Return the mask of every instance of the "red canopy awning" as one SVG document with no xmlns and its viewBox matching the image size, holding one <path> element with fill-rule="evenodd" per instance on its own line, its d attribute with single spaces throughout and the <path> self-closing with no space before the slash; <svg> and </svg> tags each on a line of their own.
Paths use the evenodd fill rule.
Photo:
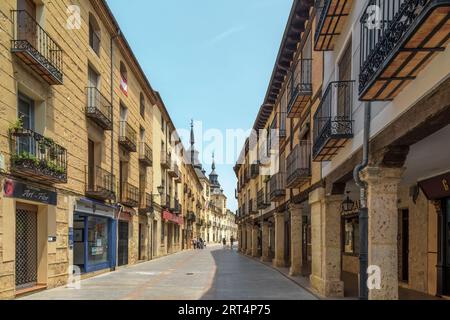
<svg viewBox="0 0 450 320">
<path fill-rule="evenodd" d="M 163 219 L 167 221 L 175 223 L 181 225 L 183 225 L 184 221 L 183 222 L 183 217 L 179 216 L 176 215 L 168 211 L 163 211 Z"/>
</svg>

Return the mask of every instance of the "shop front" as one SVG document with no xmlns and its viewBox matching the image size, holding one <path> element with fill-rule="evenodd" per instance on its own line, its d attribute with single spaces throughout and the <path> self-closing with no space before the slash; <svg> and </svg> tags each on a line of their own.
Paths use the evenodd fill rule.
<svg viewBox="0 0 450 320">
<path fill-rule="evenodd" d="M 168 235 L 167 243 L 168 249 L 168 253 L 173 253 L 175 249 L 175 246 L 178 246 L 178 237 L 177 235 L 179 231 L 179 226 L 181 226 L 184 224 L 184 220 L 182 216 L 179 216 L 170 212 L 171 211 L 164 210 L 166 211 L 163 211 L 162 217 L 164 221 L 168 222 L 168 232 L 167 237 Z"/>
<path fill-rule="evenodd" d="M 438 251 L 437 264 L 437 295 L 444 296 L 450 296 L 450 172 L 444 174 L 419 182 L 419 185 L 428 200 L 432 200 L 438 213 L 437 230 L 437 247 Z"/>
<path fill-rule="evenodd" d="M 78 266 L 83 273 L 93 272 L 115 267 L 116 222 L 114 218 L 115 208 L 88 200 L 79 200 L 76 204 L 74 215 L 72 237 L 73 245 L 74 265 Z"/>
</svg>

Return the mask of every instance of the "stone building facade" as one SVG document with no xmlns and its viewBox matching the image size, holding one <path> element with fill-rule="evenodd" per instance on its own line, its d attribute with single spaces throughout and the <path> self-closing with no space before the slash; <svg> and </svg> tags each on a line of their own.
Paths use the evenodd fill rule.
<svg viewBox="0 0 450 320">
<path fill-rule="evenodd" d="M 448 16 L 450 1 L 438 2 L 392 1 L 299 1 L 294 2 L 264 103 L 255 121 L 255 134 L 247 141 L 235 169 L 238 180 L 240 250 L 280 266 L 290 266 L 291 274 L 299 274 L 308 278 L 313 289 L 321 295 L 333 297 L 356 296 L 364 291 L 358 282 L 360 263 L 366 258 L 375 285 L 368 290 L 369 299 L 399 299 L 407 290 L 435 296 L 449 296 L 448 271 L 449 153 L 441 147 L 449 137 L 449 84 Z M 360 230 L 363 223 L 365 207 L 368 214 L 368 231 Z M 361 251 L 361 239 L 368 239 L 368 252 Z M 367 163 L 363 163 L 364 150 L 369 150 Z M 374 6 L 379 9 L 380 16 L 372 16 Z"/>
<path fill-rule="evenodd" d="M 105 1 L 101 0 L 81 1 L 75 6 L 69 1 L 6 0 L 0 4 L 0 163 L 0 298 L 13 298 L 25 293 L 64 285 L 71 281 L 70 275 L 74 273 L 86 277 L 190 248 L 192 233 L 192 213 L 204 210 L 204 202 L 200 201 L 203 188 L 190 163 L 161 97 L 151 86 Z"/>
</svg>

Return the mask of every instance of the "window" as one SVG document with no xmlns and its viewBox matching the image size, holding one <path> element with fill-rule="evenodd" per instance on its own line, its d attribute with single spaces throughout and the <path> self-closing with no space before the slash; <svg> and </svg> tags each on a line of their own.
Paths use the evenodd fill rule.
<svg viewBox="0 0 450 320">
<path fill-rule="evenodd" d="M 140 97 L 140 114 L 143 119 L 145 119 L 145 98 L 143 94 L 141 92 Z"/>
<path fill-rule="evenodd" d="M 89 16 L 89 45 L 98 56 L 100 53 L 100 29 L 98 24 L 97 21 L 94 16 L 90 13 Z"/>
<path fill-rule="evenodd" d="M 344 254 L 353 255 L 359 255 L 359 219 L 357 215 L 343 216 L 343 250 Z"/>
<path fill-rule="evenodd" d="M 120 87 L 121 91 L 126 95 L 124 96 L 128 96 L 128 82 L 127 69 L 124 63 L 122 62 L 120 62 Z"/>
</svg>

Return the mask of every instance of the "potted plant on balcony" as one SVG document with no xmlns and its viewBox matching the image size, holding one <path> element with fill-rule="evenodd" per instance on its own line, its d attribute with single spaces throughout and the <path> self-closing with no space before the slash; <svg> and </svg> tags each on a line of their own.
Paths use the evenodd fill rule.
<svg viewBox="0 0 450 320">
<path fill-rule="evenodd" d="M 18 166 L 26 168 L 30 168 L 34 169 L 38 167 L 40 163 L 39 159 L 34 155 L 28 152 L 23 152 L 19 154 L 17 154 L 12 156 L 12 163 L 14 166 Z"/>
<path fill-rule="evenodd" d="M 9 130 L 11 134 L 17 137 L 21 137 L 30 136 L 31 134 L 30 130 L 24 128 L 23 125 L 23 118 L 21 117 L 20 116 L 17 120 L 10 125 Z"/>
</svg>

